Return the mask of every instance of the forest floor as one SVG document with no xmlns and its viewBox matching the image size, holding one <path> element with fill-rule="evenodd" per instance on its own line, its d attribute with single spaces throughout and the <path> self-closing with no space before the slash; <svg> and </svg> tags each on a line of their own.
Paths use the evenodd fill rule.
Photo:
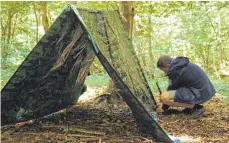
<svg viewBox="0 0 229 143">
<path fill-rule="evenodd" d="M 105 101 L 98 103 L 98 100 L 91 99 L 86 101 L 87 98 L 82 97 L 75 105 L 50 116 L 36 120 L 35 122 L 26 122 L 23 124 L 8 125 L 1 128 L 1 143 L 33 143 L 37 142 L 44 143 L 49 142 L 54 143 L 94 142 L 98 143 L 109 142 L 127 143 L 131 142 L 138 143 L 145 143 L 156 142 L 155 140 L 145 134 L 144 130 L 138 125 L 132 115 L 128 111 L 128 107 L 124 102 L 108 103 Z M 164 130 L 174 136 L 178 137 L 182 142 L 195 143 L 229 143 L 229 103 L 223 101 L 216 97 L 215 97 L 205 104 L 206 112 L 201 117 L 195 118 L 194 117 L 182 114 L 163 115 L 161 112 L 161 104 L 159 104 L 158 117 L 158 123 Z"/>
</svg>

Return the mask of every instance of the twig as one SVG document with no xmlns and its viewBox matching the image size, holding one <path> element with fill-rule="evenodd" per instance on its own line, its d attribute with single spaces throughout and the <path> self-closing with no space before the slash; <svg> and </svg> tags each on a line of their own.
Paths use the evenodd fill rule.
<svg viewBox="0 0 229 143">
<path fill-rule="evenodd" d="M 22 142 L 29 138 L 31 137 L 26 137 L 20 141 L 20 143 L 24 143 Z"/>
<path fill-rule="evenodd" d="M 101 143 L 101 137 L 99 140 L 99 143 Z"/>
<path fill-rule="evenodd" d="M 101 132 L 94 131 L 90 131 L 83 129 L 78 129 L 78 128 L 73 126 L 69 126 L 68 129 L 69 130 L 70 130 L 83 133 L 90 134 L 101 135 L 105 135 L 105 133 Z M 63 126 L 53 125 L 51 126 L 42 126 L 42 128 L 65 128 L 63 129 L 67 128 Z"/>
<path fill-rule="evenodd" d="M 79 134 L 66 134 L 68 135 L 64 134 L 53 134 L 56 136 L 67 136 L 74 137 L 89 138 L 96 138 L 96 136 L 91 136 Z M 50 133 L 50 132 L 36 133 L 38 132 L 35 133 L 25 132 L 22 132 L 18 133 L 10 133 L 13 135 L 49 135 Z"/>
</svg>

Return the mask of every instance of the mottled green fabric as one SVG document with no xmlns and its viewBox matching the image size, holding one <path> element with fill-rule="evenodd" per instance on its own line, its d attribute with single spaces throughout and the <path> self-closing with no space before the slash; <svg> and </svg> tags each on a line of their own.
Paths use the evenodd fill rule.
<svg viewBox="0 0 229 143">
<path fill-rule="evenodd" d="M 1 93 L 1 102 L 2 107 L 1 112 L 1 121 L 2 125 L 37 118 L 55 112 L 75 103 L 80 95 L 85 78 L 87 76 L 90 65 L 93 61 L 95 56 L 94 52 L 88 40 L 87 31 L 82 26 L 71 6 L 67 6 L 45 34 L 40 40 L 20 66 L 2 90 Z"/>
</svg>

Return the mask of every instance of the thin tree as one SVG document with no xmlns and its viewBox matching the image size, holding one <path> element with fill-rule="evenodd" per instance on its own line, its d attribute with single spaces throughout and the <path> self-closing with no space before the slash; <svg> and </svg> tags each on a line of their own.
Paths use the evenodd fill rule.
<svg viewBox="0 0 229 143">
<path fill-rule="evenodd" d="M 36 40 L 38 43 L 38 18 L 36 10 L 36 2 L 34 1 L 33 5 L 34 13 L 36 20 Z"/>
<path fill-rule="evenodd" d="M 120 4 L 120 8 L 119 6 L 120 13 L 123 18 L 125 22 L 126 30 L 130 38 L 132 38 L 133 32 L 133 28 L 134 16 L 135 6 L 136 2 L 130 1 L 121 1 Z"/>
<path fill-rule="evenodd" d="M 46 33 L 49 27 L 49 23 L 47 15 L 47 2 L 46 1 L 42 1 L 41 3 L 40 1 L 41 10 L 41 14 L 43 29 L 44 27 L 44 29 Z"/>
</svg>

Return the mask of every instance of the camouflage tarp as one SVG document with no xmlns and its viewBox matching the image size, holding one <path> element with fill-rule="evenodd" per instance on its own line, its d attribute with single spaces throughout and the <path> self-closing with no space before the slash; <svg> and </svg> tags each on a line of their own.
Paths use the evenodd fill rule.
<svg viewBox="0 0 229 143">
<path fill-rule="evenodd" d="M 34 48 L 2 90 L 1 95 L 2 107 L 1 114 L 2 120 L 2 125 L 39 117 L 46 115 L 59 110 L 73 103 L 78 99 L 84 80 L 87 75 L 88 69 L 93 60 L 95 55 L 89 42 L 87 33 L 82 28 L 81 24 L 76 15 L 68 6 L 60 15 L 51 27 Z"/>
<path fill-rule="evenodd" d="M 137 57 L 134 50 L 131 42 L 125 30 L 118 11 L 110 11 L 92 12 L 84 10 L 79 10 L 81 16 L 88 30 L 99 49 L 109 62 L 111 66 L 122 80 L 128 87 L 129 89 L 142 104 L 147 111 L 151 112 L 156 110 L 157 106 L 150 89 L 142 71 Z"/>
<path fill-rule="evenodd" d="M 72 104 L 77 100 L 80 95 L 82 87 L 90 65 L 96 55 L 114 82 L 124 100 L 126 101 L 138 123 L 144 127 L 147 133 L 164 142 L 172 142 L 166 134 L 153 118 L 150 114 L 156 111 L 157 106 L 141 68 L 130 40 L 129 40 L 122 23 L 118 11 L 95 12 L 91 12 L 84 10 L 79 10 L 80 14 L 73 6 L 68 5 L 53 24 L 45 35 L 41 39 L 2 90 L 2 121 L 2 125 L 13 123 L 40 117 L 55 112 Z"/>
</svg>

